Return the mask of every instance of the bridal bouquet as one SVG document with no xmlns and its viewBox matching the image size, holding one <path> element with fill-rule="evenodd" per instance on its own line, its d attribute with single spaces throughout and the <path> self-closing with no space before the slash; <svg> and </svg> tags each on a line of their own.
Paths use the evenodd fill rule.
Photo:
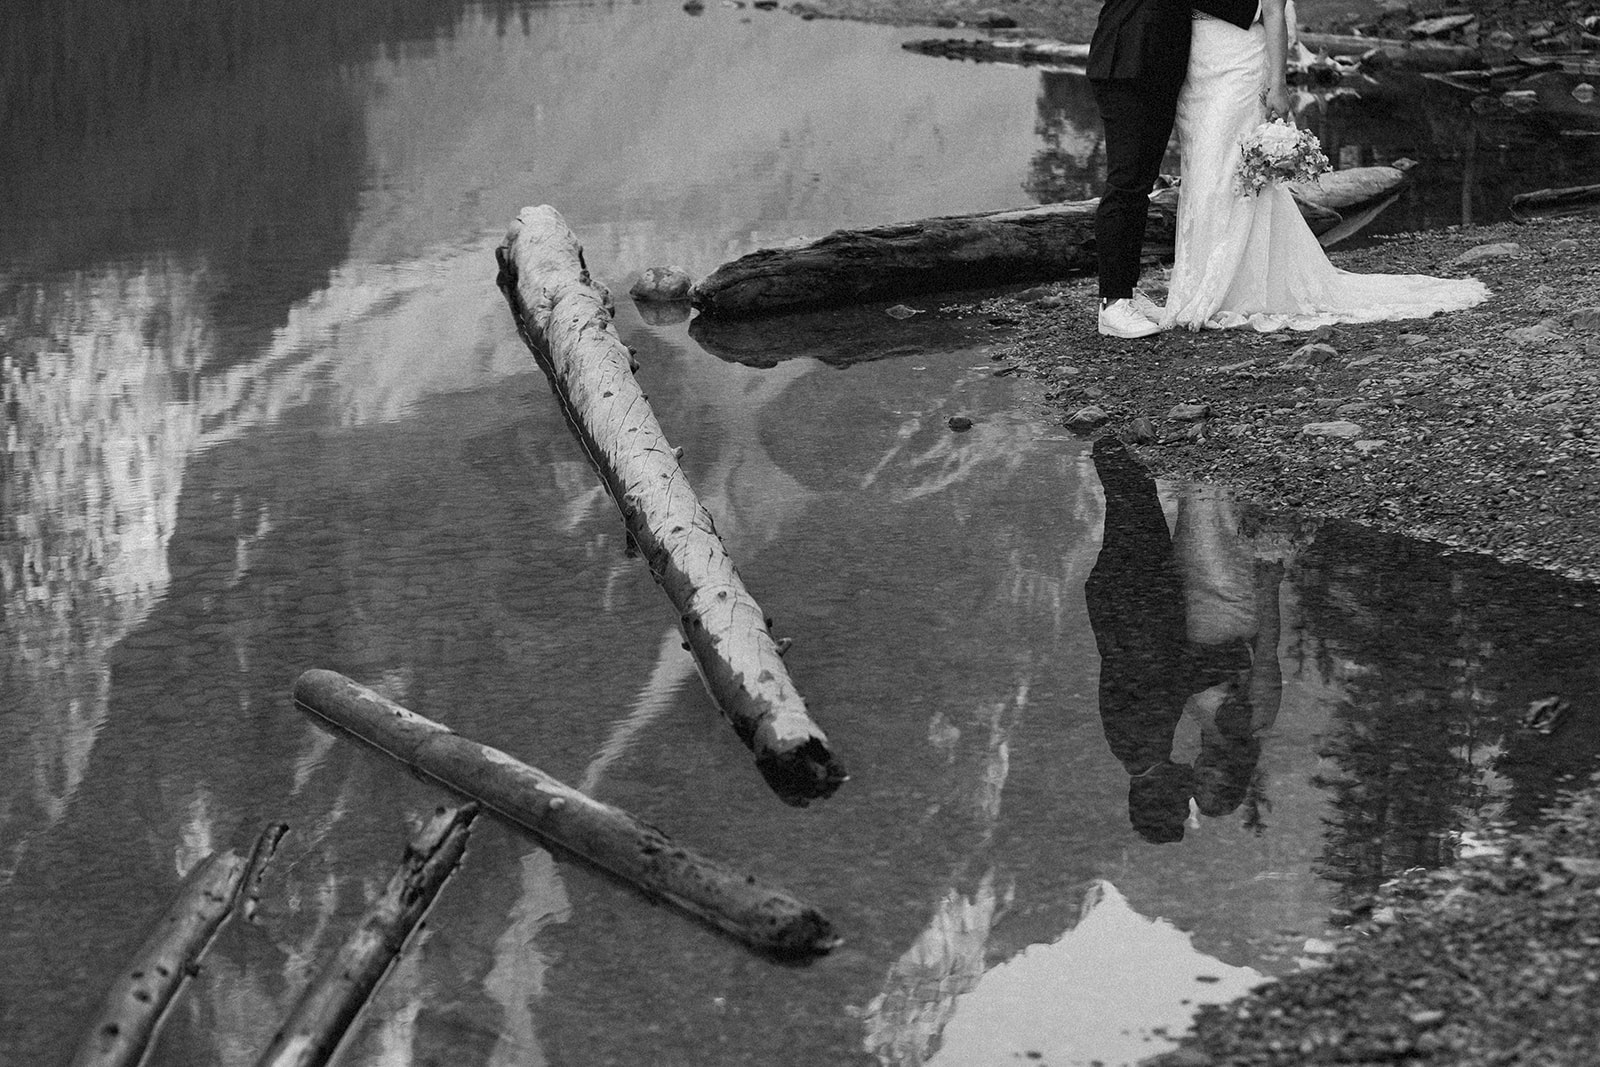
<svg viewBox="0 0 1600 1067">
<path fill-rule="evenodd" d="M 1254 196 L 1268 185 L 1284 182 L 1308 182 L 1332 169 L 1317 137 L 1309 131 L 1299 129 L 1284 119 L 1274 119 L 1262 123 L 1240 143 L 1242 157 L 1236 177 L 1237 190 L 1241 196 Z"/>
</svg>

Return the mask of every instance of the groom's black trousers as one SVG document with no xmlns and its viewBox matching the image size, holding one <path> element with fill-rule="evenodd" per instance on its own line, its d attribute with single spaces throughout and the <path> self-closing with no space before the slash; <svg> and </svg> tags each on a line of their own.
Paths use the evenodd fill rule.
<svg viewBox="0 0 1600 1067">
<path fill-rule="evenodd" d="M 1154 77 L 1095 79 L 1091 84 L 1105 129 L 1107 173 L 1106 186 L 1096 213 L 1096 244 L 1099 269 L 1099 288 L 1102 299 L 1112 300 L 1129 297 L 1138 282 L 1150 192 L 1160 173 L 1161 164 L 1171 135 L 1182 78 L 1182 67 L 1175 78 Z"/>
</svg>

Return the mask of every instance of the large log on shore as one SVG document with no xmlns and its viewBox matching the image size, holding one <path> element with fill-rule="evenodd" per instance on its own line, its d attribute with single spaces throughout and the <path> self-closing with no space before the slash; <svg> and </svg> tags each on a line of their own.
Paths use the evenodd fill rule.
<svg viewBox="0 0 1600 1067">
<path fill-rule="evenodd" d="M 468 797 L 533 833 L 539 840 L 595 864 L 654 897 L 664 899 L 760 949 L 786 955 L 810 955 L 829 951 L 840 942 L 826 918 L 786 893 L 689 851 L 649 824 L 620 809 L 602 803 L 503 752 L 462 737 L 333 671 L 309 670 L 296 681 L 293 698 L 301 709 L 390 755 L 416 772 Z"/>
<path fill-rule="evenodd" d="M 1094 269 L 1094 214 L 1098 201 L 1089 200 L 967 215 L 938 217 L 859 230 L 842 230 L 795 247 L 758 250 L 723 265 L 694 286 L 690 298 L 703 315 L 734 317 L 940 291 L 991 287 L 1013 282 L 1055 279 Z M 1171 245 L 1174 233 L 1171 213 L 1152 209 L 1147 240 L 1154 245 Z"/>
<path fill-rule="evenodd" d="M 317 978 L 307 987 L 257 1063 L 259 1067 L 320 1067 L 330 1061 L 364 1005 L 400 955 L 406 943 L 462 857 L 478 806 L 472 803 L 456 809 L 440 809 L 407 846 L 401 863 L 381 895 Z"/>
<path fill-rule="evenodd" d="M 629 535 L 678 613 L 679 624 L 708 692 L 756 758 L 758 768 L 781 799 L 798 806 L 832 794 L 847 777 L 788 674 L 761 607 L 744 586 L 715 529 L 713 519 L 696 496 L 632 372 L 631 354 L 615 333 L 607 294 L 590 280 L 578 241 L 557 211 L 545 205 L 523 209 L 498 252 L 502 285 L 521 333 L 547 373 L 572 426 L 622 512 Z"/>
<path fill-rule="evenodd" d="M 705 317 L 735 318 L 954 290 L 985 288 L 1020 282 L 1053 280 L 1095 270 L 1094 217 L 1098 199 L 1018 209 L 926 219 L 859 230 L 843 230 L 795 247 L 757 250 L 721 266 L 691 289 L 691 300 Z M 1153 193 L 1144 254 L 1170 257 L 1175 235 L 1175 213 L 1179 190 L 1168 188 Z M 1301 199 L 1300 210 L 1317 234 L 1340 223 L 1338 212 Z"/>
<path fill-rule="evenodd" d="M 113 983 L 71 1063 L 72 1067 L 133 1067 L 143 1061 L 164 1014 L 186 980 L 198 967 L 199 961 L 232 910 L 250 862 L 230 851 L 211 854 L 192 870 L 157 925 Z"/>
</svg>

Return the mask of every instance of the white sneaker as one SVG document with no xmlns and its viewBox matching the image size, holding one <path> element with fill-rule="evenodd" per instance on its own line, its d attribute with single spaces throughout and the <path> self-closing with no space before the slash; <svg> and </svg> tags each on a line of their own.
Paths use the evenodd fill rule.
<svg viewBox="0 0 1600 1067">
<path fill-rule="evenodd" d="M 1164 309 L 1155 303 L 1149 296 L 1139 289 L 1135 287 L 1131 300 L 1134 310 L 1152 322 L 1159 323 Z"/>
<path fill-rule="evenodd" d="M 1144 337 L 1160 332 L 1160 326 L 1136 311 L 1132 300 L 1125 298 L 1112 301 L 1101 308 L 1098 317 L 1098 332 L 1103 335 L 1127 339 Z"/>
</svg>

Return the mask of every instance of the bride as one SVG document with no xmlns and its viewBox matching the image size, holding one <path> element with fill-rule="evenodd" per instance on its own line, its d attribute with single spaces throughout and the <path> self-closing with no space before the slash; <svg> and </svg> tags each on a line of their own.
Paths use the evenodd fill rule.
<svg viewBox="0 0 1600 1067">
<path fill-rule="evenodd" d="M 1362 275 L 1338 269 L 1330 263 L 1285 186 L 1272 184 L 1253 196 L 1237 193 L 1234 183 L 1242 141 L 1268 116 L 1290 116 L 1286 64 L 1292 5 L 1283 0 L 1262 0 L 1257 18 L 1248 13 L 1236 23 L 1195 11 L 1189 68 L 1176 113 L 1182 160 L 1175 257 L 1166 305 L 1154 316 L 1162 327 L 1221 328 L 1248 325 L 1265 332 L 1283 327 L 1305 330 L 1326 324 L 1413 318 L 1470 307 L 1488 298 L 1488 289 L 1476 279 L 1447 279 L 1418 275 Z"/>
</svg>

